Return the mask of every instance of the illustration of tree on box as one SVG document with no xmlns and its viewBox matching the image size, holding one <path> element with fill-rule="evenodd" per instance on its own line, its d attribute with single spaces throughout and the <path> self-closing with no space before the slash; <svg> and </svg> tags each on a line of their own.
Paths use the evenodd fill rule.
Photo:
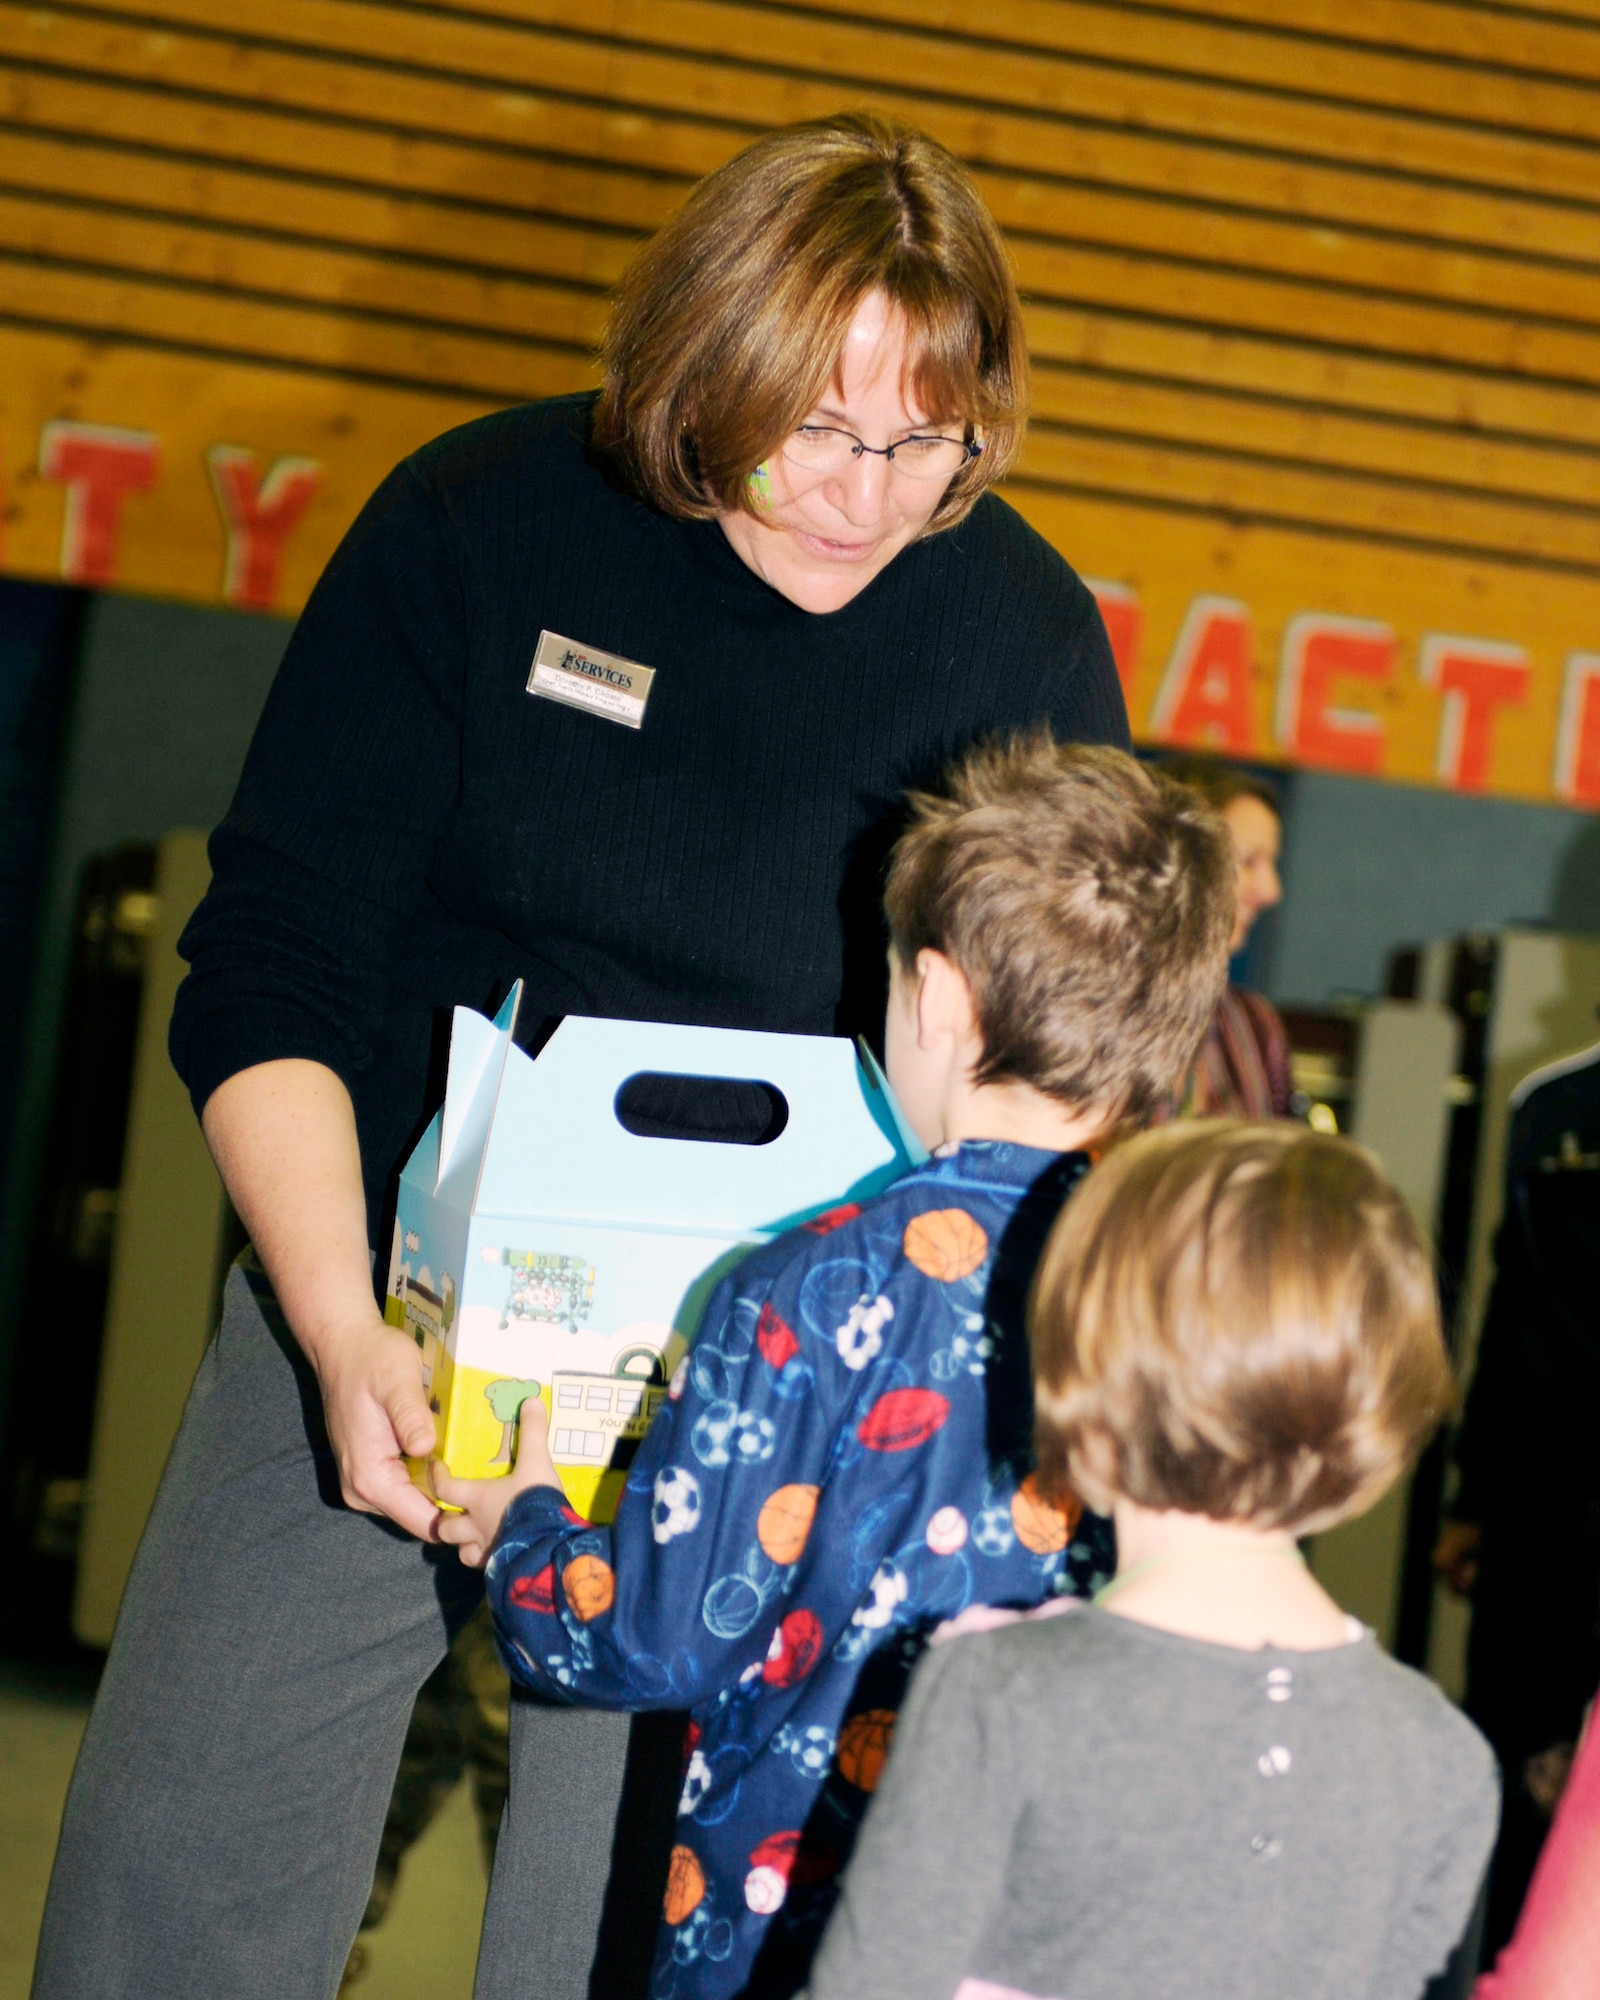
<svg viewBox="0 0 1600 2000">
<path fill-rule="evenodd" d="M 488 1463 L 493 1464 L 510 1464 L 516 1425 L 523 1403 L 541 1393 L 541 1383 L 534 1379 L 501 1378 L 487 1385 L 484 1392 L 495 1417 L 504 1426 L 500 1449 Z"/>
</svg>

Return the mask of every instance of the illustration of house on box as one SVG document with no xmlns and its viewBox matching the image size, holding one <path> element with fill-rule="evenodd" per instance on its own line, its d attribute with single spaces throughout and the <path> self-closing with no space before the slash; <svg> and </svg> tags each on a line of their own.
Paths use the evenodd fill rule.
<svg viewBox="0 0 1600 2000">
<path fill-rule="evenodd" d="M 492 1022 L 469 1009 L 455 1009 L 445 1103 L 402 1171 L 384 1317 L 417 1340 L 439 1432 L 437 1454 L 458 1477 L 508 1470 L 521 1402 L 538 1394 L 549 1408 L 551 1452 L 572 1505 L 591 1519 L 611 1519 L 630 1463 L 718 1278 L 752 1246 L 840 1202 L 868 1199 L 923 1157 L 870 1054 L 843 1040 L 567 1017 L 534 1059 L 512 1042 L 520 984 Z M 656 1136 L 629 1113 L 656 1086 L 711 1106 L 724 1097 L 747 1113 L 738 1143 Z"/>
</svg>

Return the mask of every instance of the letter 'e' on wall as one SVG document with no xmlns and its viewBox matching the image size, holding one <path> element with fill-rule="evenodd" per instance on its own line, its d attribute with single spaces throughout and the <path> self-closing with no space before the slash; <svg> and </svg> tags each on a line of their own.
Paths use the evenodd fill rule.
<svg viewBox="0 0 1600 2000">
<path fill-rule="evenodd" d="M 1472 638 L 1430 634 L 1422 643 L 1420 677 L 1443 695 L 1435 774 L 1454 789 L 1477 791 L 1487 787 L 1492 763 L 1495 722 L 1499 709 L 1524 705 L 1531 685 L 1531 665 L 1526 651 L 1517 645 Z"/>
<path fill-rule="evenodd" d="M 1276 725 L 1279 746 L 1293 760 L 1318 768 L 1373 775 L 1384 769 L 1385 734 L 1382 719 L 1366 710 L 1334 705 L 1341 683 L 1359 679 L 1382 686 L 1393 679 L 1398 644 L 1393 629 L 1382 622 L 1311 612 L 1297 615 L 1286 626 L 1282 645 Z"/>
<path fill-rule="evenodd" d="M 1600 808 L 1600 654 L 1576 650 L 1567 657 L 1552 785 L 1558 797 L 1577 807 Z"/>
<path fill-rule="evenodd" d="M 1157 695 L 1150 727 L 1155 738 L 1173 745 L 1209 748 L 1240 756 L 1253 755 L 1255 745 L 1252 691 L 1252 636 L 1249 610 L 1243 602 L 1219 596 L 1199 595 L 1190 604 Z"/>
</svg>

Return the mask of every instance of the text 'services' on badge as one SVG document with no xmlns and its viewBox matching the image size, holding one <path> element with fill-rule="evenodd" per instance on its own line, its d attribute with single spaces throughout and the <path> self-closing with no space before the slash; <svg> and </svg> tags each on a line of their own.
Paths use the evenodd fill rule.
<svg viewBox="0 0 1600 2000">
<path fill-rule="evenodd" d="M 541 631 L 527 686 L 528 693 L 580 708 L 635 729 L 641 727 L 655 669 L 548 631 Z"/>
</svg>

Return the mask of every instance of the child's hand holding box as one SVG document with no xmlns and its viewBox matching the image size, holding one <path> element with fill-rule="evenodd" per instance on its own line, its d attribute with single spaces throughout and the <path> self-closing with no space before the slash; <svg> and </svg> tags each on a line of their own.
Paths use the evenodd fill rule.
<svg viewBox="0 0 1600 2000">
<path fill-rule="evenodd" d="M 549 1447 L 549 1416 L 541 1399 L 532 1395 L 522 1402 L 517 1427 L 515 1460 L 508 1474 L 481 1479 L 455 1478 L 440 1460 L 431 1461 L 430 1477 L 435 1496 L 446 1507 L 457 1511 L 442 1515 L 437 1528 L 438 1541 L 454 1547 L 463 1563 L 481 1569 L 495 1540 L 503 1516 L 514 1499 L 534 1486 L 562 1487 Z"/>
</svg>

